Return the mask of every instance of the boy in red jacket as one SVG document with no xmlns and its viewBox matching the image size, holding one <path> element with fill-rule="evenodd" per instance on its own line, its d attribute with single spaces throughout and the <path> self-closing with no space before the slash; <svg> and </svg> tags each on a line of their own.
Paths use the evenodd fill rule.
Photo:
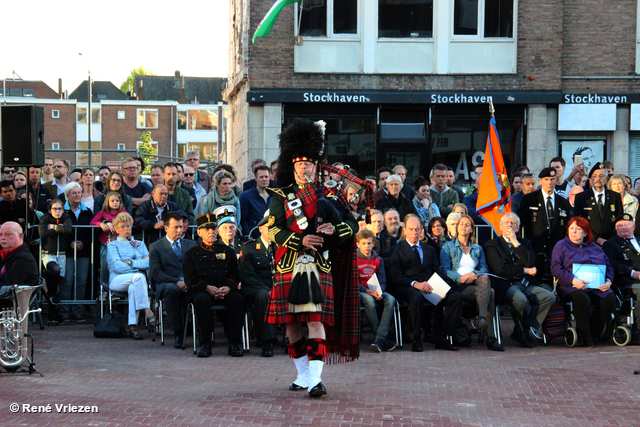
<svg viewBox="0 0 640 427">
<path fill-rule="evenodd" d="M 376 336 L 374 343 L 370 345 L 373 352 L 390 351 L 395 350 L 398 344 L 387 339 L 387 336 L 396 301 L 394 297 L 384 291 L 386 287 L 386 278 L 383 259 L 373 250 L 375 239 L 375 235 L 370 230 L 363 230 L 357 233 L 356 237 L 359 277 L 360 299 L 365 311 L 368 320 Z M 380 286 L 380 290 L 371 290 L 367 282 L 375 273 Z M 376 303 L 380 301 L 383 305 L 382 317 L 379 322 L 376 310 Z"/>
</svg>

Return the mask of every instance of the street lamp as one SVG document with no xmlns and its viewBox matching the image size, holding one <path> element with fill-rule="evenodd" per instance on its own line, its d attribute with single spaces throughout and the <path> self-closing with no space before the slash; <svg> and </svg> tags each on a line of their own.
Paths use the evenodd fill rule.
<svg viewBox="0 0 640 427">
<path fill-rule="evenodd" d="M 90 70 L 84 57 L 82 53 L 79 53 L 79 57 L 80 55 L 87 68 L 88 74 L 88 110 L 87 114 L 88 132 L 88 165 L 91 166 L 92 159 L 91 146 L 92 122 L 92 90 L 91 77 Z"/>
</svg>

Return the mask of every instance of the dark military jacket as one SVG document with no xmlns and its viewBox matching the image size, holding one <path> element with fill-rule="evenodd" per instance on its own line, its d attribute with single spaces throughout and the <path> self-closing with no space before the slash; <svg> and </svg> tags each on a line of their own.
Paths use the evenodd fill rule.
<svg viewBox="0 0 640 427">
<path fill-rule="evenodd" d="M 544 197 L 541 190 L 537 190 L 524 196 L 520 204 L 517 214 L 521 220 L 521 224 L 524 230 L 525 238 L 531 241 L 533 249 L 536 254 L 543 253 L 550 259 L 551 253 L 556 243 L 564 238 L 566 234 L 566 226 L 571 216 L 571 206 L 568 200 L 562 197 L 556 193 L 554 197 L 554 215 L 551 230 L 549 228 L 546 209 L 544 202 Z"/>
<path fill-rule="evenodd" d="M 593 235 L 594 241 L 599 238 L 608 239 L 615 235 L 615 218 L 624 213 L 620 194 L 608 189 L 604 189 L 604 198 L 603 202 L 604 208 L 604 216 L 601 216 L 593 189 L 589 189 L 576 195 L 575 200 L 575 215 L 584 217 L 589 221 Z"/>
<path fill-rule="evenodd" d="M 258 239 L 249 241 L 243 245 L 241 256 L 239 259 L 240 277 L 243 294 L 247 291 L 249 292 L 257 290 L 270 290 L 273 283 L 272 266 L 271 268 L 272 256 L 268 247 L 260 237 Z"/>
<path fill-rule="evenodd" d="M 603 249 L 610 263 L 614 270 L 615 276 L 614 283 L 621 288 L 627 288 L 638 281 L 631 277 L 632 271 L 640 271 L 640 254 L 635 248 L 629 239 L 620 238 L 616 235 L 603 244 Z"/>
<path fill-rule="evenodd" d="M 228 286 L 232 292 L 238 292 L 239 276 L 238 264 L 235 254 L 232 249 L 224 245 L 206 246 L 203 244 L 192 248 L 185 254 L 184 263 L 184 280 L 188 288 L 187 293 L 187 298 L 199 291 L 205 292 L 208 285 L 219 287 Z"/>
</svg>

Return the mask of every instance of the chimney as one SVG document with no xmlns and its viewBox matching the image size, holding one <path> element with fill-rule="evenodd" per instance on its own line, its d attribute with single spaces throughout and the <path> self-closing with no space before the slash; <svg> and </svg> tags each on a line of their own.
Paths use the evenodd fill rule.
<svg viewBox="0 0 640 427">
<path fill-rule="evenodd" d="M 178 103 L 183 104 L 187 103 L 186 102 L 185 88 L 184 81 L 184 76 L 179 76 L 178 75 L 179 79 L 178 98 Z M 179 74 L 179 71 L 176 71 L 177 74 Z"/>
<path fill-rule="evenodd" d="M 62 81 L 62 80 L 60 77 L 58 80 L 58 94 L 61 99 L 63 99 Z"/>
<path fill-rule="evenodd" d="M 143 84 L 143 80 L 141 79 L 139 83 L 138 91 L 137 92 L 138 100 L 144 100 Z"/>
</svg>

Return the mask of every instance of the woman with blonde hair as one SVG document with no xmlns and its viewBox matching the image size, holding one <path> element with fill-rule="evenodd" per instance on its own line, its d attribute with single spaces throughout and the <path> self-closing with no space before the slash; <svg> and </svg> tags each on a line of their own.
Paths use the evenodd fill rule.
<svg viewBox="0 0 640 427">
<path fill-rule="evenodd" d="M 133 218 L 127 213 L 120 213 L 113 221 L 113 225 L 118 235 L 117 239 L 107 244 L 107 257 L 109 273 L 109 286 L 110 290 L 128 293 L 129 312 L 128 321 L 130 328 L 131 337 L 136 340 L 144 339 L 138 330 L 138 312 L 144 310 L 149 328 L 154 328 L 156 320 L 150 308 L 146 276 L 142 271 L 149 269 L 149 253 L 144 243 L 131 238 L 131 232 L 133 224 Z"/>
<path fill-rule="evenodd" d="M 635 220 L 638 209 L 638 200 L 633 196 L 626 191 L 627 183 L 624 176 L 619 174 L 615 174 L 609 178 L 609 180 L 607 183 L 607 188 L 617 193 L 621 196 L 623 208 L 624 213 L 630 214 L 633 218 Z"/>
</svg>

